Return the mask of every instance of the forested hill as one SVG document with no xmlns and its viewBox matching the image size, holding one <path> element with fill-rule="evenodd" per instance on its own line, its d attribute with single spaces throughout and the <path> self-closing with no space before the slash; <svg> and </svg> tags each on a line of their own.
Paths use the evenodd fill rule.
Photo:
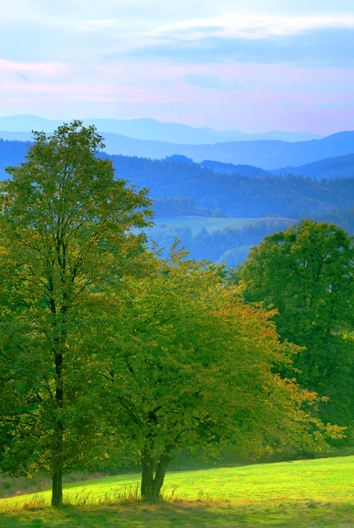
<svg viewBox="0 0 354 528">
<path fill-rule="evenodd" d="M 296 167 L 287 167 L 273 171 L 273 174 L 278 175 L 291 172 L 292 174 L 319 179 L 328 178 L 332 179 L 354 177 L 354 154 L 350 154 L 345 156 L 341 156 L 325 159 L 308 164 Z"/>
<path fill-rule="evenodd" d="M 29 143 L 24 142 L 20 141 L 11 141 L 0 139 L 0 178 L 2 179 L 7 177 L 5 172 L 5 168 L 10 165 L 18 165 L 22 161 L 24 161 L 27 151 Z"/>
<path fill-rule="evenodd" d="M 207 168 L 203 168 L 196 164 L 188 164 L 154 160 L 143 158 L 119 156 L 108 156 L 114 163 L 117 176 L 125 179 L 139 186 L 151 189 L 151 197 L 156 198 L 172 197 L 179 195 L 192 198 L 198 207 L 214 210 L 221 209 L 228 215 L 234 217 L 259 217 L 267 215 L 275 215 L 291 217 L 302 216 L 306 214 L 321 214 L 337 209 L 348 209 L 354 206 L 354 179 L 343 179 L 320 182 L 290 175 L 286 177 L 259 177 L 253 178 L 241 175 L 218 174 Z"/>
<path fill-rule="evenodd" d="M 177 144 L 159 141 L 150 141 L 138 140 L 115 134 L 104 134 L 106 150 L 109 154 L 145 157 L 160 159 L 175 154 L 183 155 L 192 158 L 195 162 L 200 162 L 206 159 L 235 164 L 247 164 L 261 167 L 266 170 L 272 170 L 288 166 L 298 166 L 331 157 L 347 155 L 354 153 L 354 131 L 348 131 L 335 134 L 318 140 L 302 141 L 294 143 L 276 140 L 232 141 L 201 145 Z"/>
<path fill-rule="evenodd" d="M 176 234 L 185 247 L 191 251 L 191 256 L 197 259 L 205 258 L 235 266 L 246 258 L 250 246 L 258 243 L 265 235 L 275 231 L 284 229 L 299 218 L 316 218 L 320 220 L 333 221 L 353 232 L 354 188 L 354 178 L 319 181 L 291 175 L 281 177 L 262 175 L 261 168 L 246 166 L 237 166 L 240 171 L 248 171 L 252 176 L 241 174 L 222 174 L 188 160 L 182 163 L 175 160 L 167 160 L 163 161 L 124 156 L 108 156 L 102 152 L 101 156 L 111 159 L 116 170 L 117 177 L 122 178 L 137 186 L 149 188 L 157 218 L 167 219 L 157 225 L 148 235 L 169 250 Z M 170 219 L 179 216 L 204 217 L 218 217 L 253 218 L 270 217 L 274 219 L 240 228 L 226 228 L 203 229 L 194 233 L 190 227 L 180 227 Z M 25 159 L 27 147 L 23 142 L 0 141 L 0 171 L 9 165 L 16 165 Z M 211 162 L 205 162 L 216 170 L 235 170 L 235 167 L 225 166 Z"/>
<path fill-rule="evenodd" d="M 193 200 L 197 209 L 222 210 L 224 214 L 233 217 L 254 217 L 269 216 L 296 217 L 326 213 L 335 210 L 342 210 L 354 207 L 354 178 L 320 181 L 294 176 L 279 177 L 263 176 L 251 177 L 240 174 L 221 174 L 195 163 L 178 163 L 166 160 L 163 161 L 117 155 L 111 156 L 101 153 L 111 159 L 116 170 L 117 177 L 125 179 L 138 186 L 151 189 L 150 195 L 155 199 L 174 198 L 179 195 Z M 0 141 L 0 170 L 9 165 L 15 165 L 24 160 L 27 149 L 26 143 L 15 141 Z M 181 214 L 187 214 L 184 201 L 179 198 L 175 203 L 169 202 L 174 211 L 174 215 L 179 214 L 178 203 L 183 207 Z M 164 203 L 164 214 L 169 217 L 167 204 Z M 189 214 L 198 214 L 195 208 Z M 255 174 L 261 169 L 254 168 Z M 252 167 L 247 166 L 247 170 L 252 171 Z M 7 176 L 3 171 L 3 177 Z"/>
</svg>

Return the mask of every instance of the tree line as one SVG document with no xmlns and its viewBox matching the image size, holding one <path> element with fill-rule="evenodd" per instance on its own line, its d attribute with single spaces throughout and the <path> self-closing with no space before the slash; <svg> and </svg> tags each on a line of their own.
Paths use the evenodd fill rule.
<svg viewBox="0 0 354 528">
<path fill-rule="evenodd" d="M 206 456 L 214 455 L 225 445 L 233 445 L 238 452 L 255 458 L 275 450 L 312 451 L 323 449 L 328 438 L 342 437 L 345 429 L 322 413 L 327 392 L 321 385 L 320 345 L 315 350 L 318 365 L 315 382 L 307 386 L 311 371 L 296 379 L 304 346 L 313 346 L 313 320 L 321 331 L 321 339 L 331 339 L 324 363 L 331 365 L 331 350 L 349 339 L 350 307 L 337 292 L 350 284 L 350 268 L 331 281 L 315 280 L 318 302 L 304 289 L 304 304 L 310 308 L 297 327 L 300 333 L 308 312 L 311 318 L 305 333 L 309 340 L 299 341 L 296 328 L 287 340 L 286 323 L 273 322 L 276 312 L 268 310 L 270 304 L 276 306 L 276 296 L 266 297 L 266 307 L 257 305 L 259 288 L 247 290 L 250 263 L 239 276 L 211 263 L 192 261 L 173 247 L 167 259 L 148 250 L 142 228 L 149 226 L 153 214 L 147 190 L 130 187 L 125 180 L 115 179 L 112 161 L 95 156 L 104 144 L 93 126 L 85 128 L 79 120 L 59 127 L 52 136 L 36 132 L 25 162 L 7 169 L 12 178 L 2 182 L 0 220 L 0 283 L 1 307 L 0 344 L 0 470 L 13 475 L 30 475 L 44 469 L 52 475 L 52 506 L 62 505 L 62 473 L 106 463 L 124 456 L 141 463 L 141 495 L 148 500 L 159 496 L 168 464 L 178 449 L 203 450 Z M 332 260 L 345 267 L 353 249 L 344 234 L 334 235 L 333 253 L 320 251 L 318 268 L 302 263 L 317 278 Z M 284 286 L 287 267 L 277 267 Z M 296 280 L 289 290 L 290 298 L 295 297 Z M 263 265 L 253 275 L 262 278 Z M 314 314 L 324 314 L 323 326 Z M 341 355 L 346 361 L 348 355 L 343 344 Z M 347 320 L 339 316 L 343 306 Z M 272 282 L 263 280 L 266 289 Z M 328 234 L 322 227 L 324 241 Z M 288 247 L 284 241 L 278 247 Z"/>
<path fill-rule="evenodd" d="M 242 165 L 237 166 L 238 172 L 220 173 L 220 163 L 205 161 L 203 166 L 181 156 L 172 156 L 164 160 L 156 160 L 118 155 L 110 156 L 100 150 L 95 155 L 112 161 L 118 177 L 127 180 L 141 188 L 149 188 L 151 197 L 157 201 L 158 213 L 167 217 L 176 215 L 180 206 L 181 211 L 185 210 L 187 204 L 179 203 L 178 195 L 186 197 L 185 200 L 194 200 L 198 213 L 204 216 L 208 209 L 211 215 L 217 210 L 222 210 L 226 216 L 237 217 L 256 217 L 276 215 L 293 218 L 325 214 L 334 210 L 342 210 L 354 207 L 353 192 L 354 178 L 325 179 L 319 180 L 286 174 L 282 176 L 273 176 L 259 168 Z M 0 141 L 0 173 L 7 165 L 18 163 L 24 159 L 28 145 L 23 142 Z M 160 200 L 168 200 L 160 204 Z"/>
<path fill-rule="evenodd" d="M 233 217 L 256 217 L 277 215 L 282 217 L 299 218 L 311 215 L 324 214 L 333 210 L 344 210 L 354 206 L 354 178 L 316 180 L 288 174 L 282 176 L 262 176 L 252 177 L 242 174 L 220 174 L 207 167 L 202 167 L 198 164 L 178 163 L 171 161 L 122 156 L 109 156 L 103 153 L 99 156 L 106 157 L 112 161 L 117 174 L 141 188 L 149 187 L 151 198 L 156 199 L 170 198 L 179 195 L 194 199 L 198 208 L 206 208 L 211 210 L 222 209 L 226 215 Z"/>
</svg>

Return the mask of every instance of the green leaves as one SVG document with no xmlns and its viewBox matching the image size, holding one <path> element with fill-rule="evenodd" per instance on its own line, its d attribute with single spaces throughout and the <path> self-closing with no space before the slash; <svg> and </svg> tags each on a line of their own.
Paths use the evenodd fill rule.
<svg viewBox="0 0 354 528">
<path fill-rule="evenodd" d="M 100 391 L 104 400 L 103 407 L 108 419 L 126 450 L 140 455 L 142 464 L 159 467 L 158 462 L 178 449 L 200 450 L 213 455 L 224 445 L 231 444 L 241 453 L 256 458 L 275 449 L 297 449 L 311 446 L 314 450 L 324 445 L 325 428 L 308 414 L 308 410 L 316 401 L 316 395 L 300 389 L 291 380 L 285 380 L 273 372 L 277 368 L 291 365 L 291 355 L 298 353 L 298 348 L 288 343 L 281 344 L 267 313 L 263 310 L 243 305 L 237 288 L 225 285 L 218 269 L 203 266 L 192 261 L 181 261 L 176 257 L 169 263 L 151 258 L 148 276 L 123 279 L 119 294 L 109 293 L 110 313 L 101 311 L 102 320 L 99 338 L 94 347 L 101 362 L 101 376 Z"/>
<path fill-rule="evenodd" d="M 321 405 L 321 415 L 326 420 L 347 425 L 353 417 L 352 412 L 354 398 L 353 369 L 353 344 L 344 336 L 351 331 L 353 324 L 353 303 L 354 287 L 353 276 L 354 250 L 353 239 L 340 228 L 332 224 L 303 221 L 285 231 L 266 237 L 263 242 L 251 250 L 249 257 L 241 269 L 242 289 L 245 299 L 249 302 L 262 302 L 265 307 L 277 308 L 278 312 L 274 319 L 281 337 L 307 348 L 294 358 L 295 374 L 301 385 L 316 391 L 322 396 L 329 396 L 329 402 Z"/>
<path fill-rule="evenodd" d="M 89 462 L 88 454 L 95 447 L 100 421 L 88 410 L 94 408 L 94 395 L 87 384 L 93 375 L 90 348 L 82 346 L 82 337 L 88 325 L 95 325 L 92 300 L 109 281 L 122 275 L 135 254 L 139 255 L 145 237 L 133 234 L 130 230 L 148 225 L 146 218 L 151 217 L 150 204 L 146 190 L 136 191 L 126 186 L 126 181 L 115 179 L 111 162 L 96 157 L 96 152 L 104 146 L 94 127 L 83 128 L 81 122 L 75 121 L 57 129 L 53 136 L 48 137 L 43 133 L 35 133 L 35 144 L 29 150 L 26 162 L 7 170 L 13 177 L 2 184 L 0 224 L 0 263 L 3 295 L 6 302 L 7 312 L 3 314 L 4 323 L 13 327 L 12 354 L 3 369 L 16 373 L 5 389 L 16 395 L 22 387 L 15 418 L 13 409 L 6 410 L 4 420 L 11 424 L 11 441 L 7 458 L 14 457 L 7 467 L 16 467 L 15 461 L 21 450 L 27 453 L 27 469 L 44 468 L 52 471 L 56 492 L 62 469 Z M 9 347 L 7 342 L 1 341 L 2 348 Z M 61 501 L 60 488 L 55 500 Z M 29 407 L 31 427 L 27 424 Z M 127 254 L 130 260 L 127 266 Z"/>
<path fill-rule="evenodd" d="M 7 171 L 14 177 L 2 185 L 0 224 L 1 321 L 0 333 L 0 441 L 3 447 L 1 465 L 5 471 L 30 473 L 43 468 L 53 475 L 53 505 L 61 504 L 61 471 L 91 465 L 113 453 L 139 457 L 143 466 L 142 493 L 159 493 L 167 466 L 175 450 L 186 449 L 216 453 L 224 444 L 232 444 L 241 452 L 254 457 L 277 449 L 322 446 L 327 429 L 307 412 L 316 400 L 316 395 L 298 388 L 293 381 L 279 377 L 279 368 L 287 369 L 299 348 L 286 342 L 280 343 L 274 326 L 265 310 L 242 304 L 238 288 L 228 285 L 224 268 L 186 260 L 186 254 L 172 248 L 169 262 L 147 253 L 143 245 L 144 237 L 133 230 L 148 225 L 151 214 L 147 191 L 137 191 L 114 177 L 111 162 L 95 157 L 103 142 L 93 127 L 83 128 L 79 121 L 58 128 L 51 138 L 39 132 L 24 164 Z M 296 233 L 291 233 L 291 241 L 279 235 L 275 245 L 266 246 L 267 252 L 281 255 L 282 248 L 287 248 L 286 262 L 290 261 Z M 318 287 L 326 284 L 323 298 L 327 307 L 341 280 L 348 281 L 351 273 L 347 269 L 340 280 L 323 281 L 319 274 Z M 311 282 L 316 269 L 306 252 L 298 271 L 301 276 L 311 270 Z M 310 303 L 312 292 L 304 288 L 301 294 L 309 310 L 323 302 Z M 272 260 L 259 255 L 254 265 L 266 270 Z M 292 263 L 279 266 L 279 277 L 297 268 Z M 261 281 L 253 280 L 256 291 L 269 282 L 265 274 Z M 321 265 L 323 269 L 330 260 L 327 253 Z M 300 295 L 290 286 L 292 300 Z"/>
</svg>

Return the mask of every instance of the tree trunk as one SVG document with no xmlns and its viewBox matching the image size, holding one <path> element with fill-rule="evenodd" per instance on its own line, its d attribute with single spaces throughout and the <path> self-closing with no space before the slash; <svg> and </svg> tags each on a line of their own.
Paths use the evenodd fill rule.
<svg viewBox="0 0 354 528">
<path fill-rule="evenodd" d="M 154 476 L 154 459 L 151 454 L 150 450 L 145 449 L 143 453 L 142 460 L 141 497 L 148 501 L 152 501 L 157 500 L 160 496 L 161 489 L 163 485 L 168 463 L 170 462 L 171 458 L 168 454 L 162 455 L 156 465 L 156 470 Z"/>
<path fill-rule="evenodd" d="M 155 476 L 153 480 L 153 492 L 154 498 L 158 498 L 160 496 L 160 492 L 163 485 L 166 472 L 167 466 L 171 459 L 168 455 L 163 455 L 160 459 L 156 465 L 156 469 Z"/>
<path fill-rule="evenodd" d="M 62 467 L 58 467 L 52 477 L 52 501 L 51 503 L 53 507 L 58 507 L 62 506 Z"/>
<path fill-rule="evenodd" d="M 150 451 L 146 447 L 142 455 L 142 467 L 141 490 L 141 496 L 147 500 L 151 500 L 151 497 L 153 485 L 153 458 Z"/>
<path fill-rule="evenodd" d="M 63 460 L 63 424 L 59 421 L 56 428 L 56 443 L 53 447 L 53 462 L 54 466 L 52 478 L 52 506 L 57 507 L 62 506 L 62 488 Z"/>
<path fill-rule="evenodd" d="M 63 458 L 63 447 L 64 425 L 60 417 L 57 421 L 55 428 L 55 438 L 53 448 L 53 453 L 54 471 L 52 477 L 52 506 L 57 507 L 62 506 L 62 480 Z M 55 364 L 57 376 L 55 398 L 57 410 L 61 410 L 63 406 L 64 395 L 62 374 L 63 360 L 63 355 L 60 353 L 56 353 L 55 358 Z"/>
</svg>

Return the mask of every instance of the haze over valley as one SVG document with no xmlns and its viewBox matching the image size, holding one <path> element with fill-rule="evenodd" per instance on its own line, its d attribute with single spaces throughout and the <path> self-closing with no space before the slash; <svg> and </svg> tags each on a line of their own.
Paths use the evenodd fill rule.
<svg viewBox="0 0 354 528">
<path fill-rule="evenodd" d="M 174 123 L 166 124 L 151 120 L 118 121 L 120 120 L 86 120 L 103 128 L 122 131 L 137 136 L 142 122 L 141 135 L 147 139 L 137 139 L 112 132 L 100 131 L 107 147 L 98 155 L 112 160 L 117 177 L 121 177 L 140 188 L 148 188 L 154 203 L 155 227 L 148 231 L 149 238 L 164 248 L 163 252 L 166 256 L 176 237 L 196 260 L 207 259 L 235 267 L 247 257 L 250 247 L 259 243 L 264 236 L 286 227 L 303 218 L 325 218 L 329 214 L 336 214 L 337 222 L 354 233 L 354 222 L 351 218 L 354 203 L 354 132 L 340 132 L 327 137 L 290 142 L 284 139 L 290 134 L 278 132 L 278 139 L 257 139 L 257 135 L 246 140 L 217 142 L 219 138 L 208 133 L 211 144 L 189 144 L 155 140 L 158 133 L 166 139 L 206 139 L 200 130 Z M 47 120 L 34 116 L 12 116 L 0 119 L 0 125 L 11 129 L 0 134 L 4 137 L 17 138 L 0 140 L 0 169 L 4 179 L 6 166 L 15 165 L 24 160 L 30 142 L 21 141 L 24 135 L 32 140 L 30 128 L 41 127 L 49 133 L 61 122 Z"/>
</svg>

